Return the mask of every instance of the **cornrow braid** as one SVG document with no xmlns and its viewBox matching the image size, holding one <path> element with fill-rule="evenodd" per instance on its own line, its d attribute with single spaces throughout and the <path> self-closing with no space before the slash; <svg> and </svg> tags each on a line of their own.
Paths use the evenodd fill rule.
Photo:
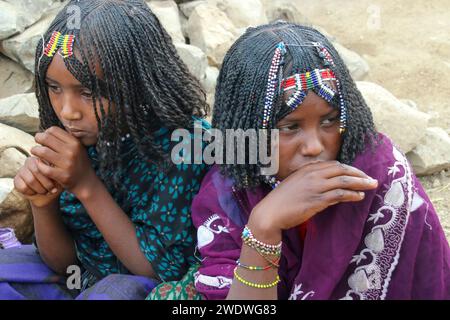
<svg viewBox="0 0 450 320">
<path fill-rule="evenodd" d="M 372 147 L 377 143 L 377 136 L 371 112 L 355 84 L 344 62 L 328 39 L 314 28 L 280 21 L 264 25 L 250 28 L 234 43 L 225 56 L 217 82 L 212 126 L 223 131 L 227 129 L 261 129 L 264 110 L 266 88 L 272 59 L 277 45 L 281 42 L 285 44 L 286 50 L 282 67 L 282 79 L 297 73 L 303 73 L 316 69 L 328 68 L 332 70 L 340 84 L 341 92 L 347 113 L 346 129 L 343 135 L 343 141 L 337 160 L 350 165 L 357 155 L 364 150 L 367 140 Z M 250 188 L 259 186 L 265 181 L 260 173 L 260 166 L 256 164 L 222 164 L 221 168 L 222 172 L 233 179 L 237 188 Z M 276 90 L 273 103 L 272 114 L 267 125 L 268 129 L 275 128 L 277 122 L 293 110 L 284 101 L 284 97 L 280 91 Z M 335 65 L 325 66 L 324 58 L 320 57 L 315 46 L 310 44 L 320 42 L 331 55 Z M 329 103 L 334 107 L 339 108 L 339 98 L 337 93 Z"/>
<path fill-rule="evenodd" d="M 53 58 L 43 55 L 43 44 L 47 43 L 54 31 L 75 36 L 74 55 L 64 60 L 68 69 L 85 87 L 92 91 L 93 105 L 99 128 L 99 135 L 96 147 L 99 157 L 99 173 L 105 182 L 120 188 L 118 174 L 108 175 L 107 172 L 121 172 L 124 144 L 122 140 L 125 136 L 130 137 L 143 161 L 156 164 L 160 167 L 170 167 L 169 156 L 157 142 L 154 135 L 162 127 L 172 130 L 179 128 L 193 128 L 193 116 L 204 118 L 209 111 L 205 94 L 198 80 L 193 77 L 177 53 L 170 37 L 156 17 L 142 0 L 119 1 L 115 0 L 71 0 L 57 15 L 37 46 L 35 65 L 36 93 L 39 104 L 41 131 L 53 126 L 63 127 L 51 106 L 45 81 L 46 73 Z M 67 22 L 70 17 L 67 12 L 68 6 L 76 6 L 81 10 L 80 25 L 78 29 L 70 29 Z M 97 113 L 96 102 L 100 107 Z"/>
</svg>

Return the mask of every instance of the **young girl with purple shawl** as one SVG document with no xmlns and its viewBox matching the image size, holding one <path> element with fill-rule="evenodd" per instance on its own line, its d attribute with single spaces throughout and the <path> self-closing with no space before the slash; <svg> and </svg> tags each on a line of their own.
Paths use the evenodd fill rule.
<svg viewBox="0 0 450 320">
<path fill-rule="evenodd" d="M 198 232 L 198 250 L 202 259 L 200 267 L 194 275 L 195 290 L 207 299 L 450 299 L 450 250 L 434 208 L 404 155 L 388 137 L 376 131 L 369 108 L 357 88 L 341 58 L 329 41 L 315 29 L 283 22 L 247 29 L 227 53 L 218 79 L 212 126 L 219 129 L 279 129 L 279 170 L 275 176 L 263 176 L 259 164 L 227 164 L 214 166 L 206 176 L 192 206 L 192 217 Z"/>
</svg>

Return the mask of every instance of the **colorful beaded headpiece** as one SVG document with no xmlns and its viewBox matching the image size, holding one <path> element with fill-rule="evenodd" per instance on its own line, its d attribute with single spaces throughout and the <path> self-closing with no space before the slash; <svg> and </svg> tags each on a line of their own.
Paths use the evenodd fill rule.
<svg viewBox="0 0 450 320">
<path fill-rule="evenodd" d="M 65 58 L 72 56 L 73 52 L 73 45 L 75 37 L 74 35 L 61 35 L 61 33 L 57 31 L 54 31 L 51 37 L 44 50 L 44 54 L 48 57 L 53 57 L 56 52 L 60 49 L 60 54 Z"/>
</svg>

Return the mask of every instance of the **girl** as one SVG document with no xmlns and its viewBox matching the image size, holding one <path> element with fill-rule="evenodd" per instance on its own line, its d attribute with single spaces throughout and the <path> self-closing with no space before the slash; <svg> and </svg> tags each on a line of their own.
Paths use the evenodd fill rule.
<svg viewBox="0 0 450 320">
<path fill-rule="evenodd" d="M 204 117 L 207 111 L 205 95 L 177 54 L 169 36 L 143 1 L 73 0 L 57 15 L 37 47 L 35 73 L 42 131 L 34 137 L 39 146 L 32 149 L 33 157 L 28 159 L 15 178 L 15 186 L 31 203 L 35 229 L 35 241 L 39 255 L 31 245 L 0 250 L 0 297 L 8 299 L 143 299 L 158 282 L 180 279 L 194 261 L 193 227 L 190 217 L 190 205 L 206 169 L 205 164 L 187 165 L 173 165 L 170 159 L 171 131 L 177 128 L 193 128 L 194 120 Z M 81 283 L 77 277 L 77 265 L 81 270 Z M 72 17 L 74 6 L 79 17 Z M 66 284 L 66 275 L 71 275 Z"/>
<path fill-rule="evenodd" d="M 225 57 L 217 85 L 212 126 L 219 129 L 278 129 L 279 170 L 275 176 L 262 176 L 259 165 L 234 165 L 214 166 L 206 176 L 192 206 L 192 215 L 198 238 L 198 248 L 202 258 L 201 266 L 195 276 L 195 289 L 207 299 L 450 299 L 450 250 L 434 208 L 405 158 L 388 137 L 376 132 L 370 111 L 338 53 L 324 36 L 314 29 L 284 22 L 277 22 L 248 30 L 232 47 Z"/>
</svg>

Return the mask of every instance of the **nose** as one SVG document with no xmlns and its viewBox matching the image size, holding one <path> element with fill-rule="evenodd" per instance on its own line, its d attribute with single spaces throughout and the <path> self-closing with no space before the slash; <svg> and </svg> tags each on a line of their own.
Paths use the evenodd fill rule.
<svg viewBox="0 0 450 320">
<path fill-rule="evenodd" d="M 310 130 L 309 132 L 305 132 L 305 133 L 301 142 L 300 147 L 300 151 L 303 157 L 318 157 L 324 150 L 324 146 L 319 135 L 316 130 Z"/>
<path fill-rule="evenodd" d="M 82 118 L 82 114 L 80 110 L 77 107 L 77 105 L 73 100 L 71 96 L 67 94 L 63 98 L 63 103 L 60 114 L 60 117 L 67 121 L 74 121 L 79 120 Z"/>
</svg>

